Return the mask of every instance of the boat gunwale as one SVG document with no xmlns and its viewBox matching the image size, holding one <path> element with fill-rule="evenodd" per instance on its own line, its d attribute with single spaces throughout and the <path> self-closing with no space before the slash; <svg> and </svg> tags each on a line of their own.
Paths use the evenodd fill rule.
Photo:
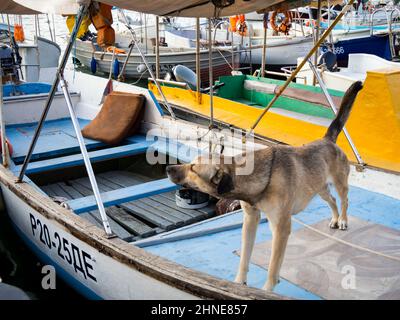
<svg viewBox="0 0 400 320">
<path fill-rule="evenodd" d="M 47 219 L 53 220 L 64 228 L 73 236 L 99 251 L 99 253 L 104 254 L 154 279 L 193 295 L 207 299 L 242 299 L 246 300 L 251 299 L 292 299 L 272 292 L 267 292 L 260 289 L 245 286 L 226 280 L 217 278 L 202 272 L 191 269 L 156 255 L 118 238 L 107 239 L 101 229 L 91 224 L 71 211 L 56 204 L 47 196 L 28 183 L 17 183 L 15 175 L 8 169 L 1 165 L 0 172 L 0 182 L 20 199 Z"/>
</svg>

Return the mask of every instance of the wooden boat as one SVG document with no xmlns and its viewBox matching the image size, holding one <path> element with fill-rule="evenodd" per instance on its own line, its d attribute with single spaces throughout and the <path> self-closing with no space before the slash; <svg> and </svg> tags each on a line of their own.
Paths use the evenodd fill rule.
<svg viewBox="0 0 400 320">
<path fill-rule="evenodd" d="M 331 71 L 324 69 L 321 70 L 321 75 L 325 83 L 328 88 L 337 90 L 344 91 L 353 83 L 358 80 L 364 82 L 367 76 L 367 72 L 376 70 L 389 68 L 395 70 L 400 68 L 400 63 L 386 60 L 377 56 L 369 54 L 349 54 L 348 67 L 342 67 L 335 71 Z M 295 81 L 298 83 L 307 84 L 311 84 L 313 75 L 311 70 L 307 66 L 302 69 Z"/>
<path fill-rule="evenodd" d="M 172 70 L 173 67 L 179 64 L 183 65 L 191 69 L 195 70 L 196 53 L 194 49 L 187 48 L 165 47 L 160 46 L 160 76 L 162 77 Z M 92 57 L 96 60 L 97 70 L 108 75 L 112 61 L 113 52 L 104 52 L 98 49 L 94 50 L 93 45 L 90 41 L 82 41 L 78 39 L 76 42 L 76 49 L 74 53 L 74 57 L 85 66 L 90 67 L 91 63 Z M 215 81 L 220 76 L 230 74 L 231 70 L 239 66 L 239 62 L 240 54 L 235 53 L 232 66 L 232 51 L 230 47 L 213 50 L 212 61 Z M 139 67 L 143 65 L 143 60 L 138 52 L 133 52 L 129 58 L 125 72 L 125 76 L 129 78 L 148 78 L 149 74 L 146 68 L 143 70 Z M 201 66 L 201 76 L 204 83 L 208 83 L 208 50 L 201 50 L 200 56 Z M 156 57 L 153 47 L 149 53 L 145 53 L 145 57 L 154 73 L 156 69 Z M 126 58 L 127 54 L 115 54 L 115 59 L 117 59 L 121 68 Z M 124 47 L 128 53 L 128 49 L 122 45 L 117 45 L 124 50 Z"/>
<path fill-rule="evenodd" d="M 178 187 L 166 179 L 163 165 L 151 165 L 145 161 L 147 155 L 168 155 L 170 160 L 190 161 L 192 157 L 209 148 L 211 142 L 219 150 L 223 138 L 229 138 L 227 131 L 215 129 L 171 117 L 165 113 L 150 90 L 114 81 L 114 90 L 143 94 L 147 102 L 139 134 L 128 137 L 120 145 L 110 146 L 88 139 L 84 140 L 84 150 L 88 149 L 91 162 L 95 163 L 94 170 L 111 228 L 119 237 L 109 238 L 99 225 L 100 217 L 85 174 L 82 156 L 78 154 L 80 130 L 73 130 L 68 114 L 82 126 L 92 120 L 100 110 L 102 89 L 108 80 L 81 73 L 64 71 L 61 79 L 64 89 L 67 80 L 70 94 L 65 93 L 74 110 L 62 100 L 55 97 L 41 136 L 38 140 L 22 182 L 17 181 L 23 159 L 40 117 L 41 107 L 31 102 L 45 99 L 35 96 L 21 98 L 19 106 L 6 104 L 4 110 L 7 136 L 15 151 L 8 167 L 0 166 L 0 186 L 7 211 L 19 235 L 44 262 L 55 266 L 58 275 L 88 297 L 110 299 L 277 299 L 290 297 L 312 299 L 339 297 L 352 299 L 369 298 L 398 298 L 399 229 L 398 216 L 400 209 L 400 176 L 394 172 L 383 172 L 367 165 L 361 173 L 352 165 L 350 179 L 350 212 L 353 217 L 354 233 L 327 229 L 330 213 L 328 206 L 315 199 L 308 208 L 294 218 L 293 238 L 306 240 L 300 248 L 289 242 L 288 258 L 284 263 L 284 276 L 273 294 L 259 289 L 265 280 L 266 272 L 260 260 L 252 260 L 248 286 L 232 283 L 237 266 L 240 243 L 242 215 L 241 211 L 211 218 L 208 210 L 182 211 L 175 206 L 170 193 Z M 235 106 L 226 99 L 216 97 L 216 117 L 240 127 L 235 115 Z M 186 101 L 188 109 L 193 106 L 190 99 L 198 98 L 193 91 L 165 87 L 165 94 L 171 96 L 171 102 Z M 240 133 L 224 143 L 224 154 L 231 155 L 242 153 L 243 144 Z M 357 288 L 342 286 L 343 272 L 349 266 L 366 272 L 357 273 Z M 263 219 L 257 238 L 260 250 L 266 253 L 271 234 L 267 227 L 268 222 Z M 296 252 L 302 254 L 307 251 L 306 256 L 318 259 L 322 251 L 332 255 L 328 265 L 313 261 L 297 260 Z M 321 236 L 336 243 L 327 243 L 331 248 L 309 252 L 313 247 L 311 242 L 318 243 Z M 245 146 L 252 149 L 269 147 L 261 139 L 254 142 L 249 138 Z M 228 109 L 232 111 L 229 118 L 221 119 L 221 113 L 227 115 Z M 249 117 L 254 116 L 254 110 L 249 107 L 246 111 Z M 19 108 L 24 110 L 23 115 L 10 112 Z M 207 95 L 202 95 L 203 106 L 206 107 Z M 299 141 L 303 139 L 301 132 L 297 132 Z M 306 131 L 311 139 L 315 132 Z M 175 98 L 168 89 L 175 90 Z"/>
<path fill-rule="evenodd" d="M 21 69 L 24 81 L 31 82 L 52 82 L 54 78 L 54 74 L 58 66 L 61 50 L 57 43 L 39 36 L 35 36 L 31 39 L 26 39 L 22 43 L 18 43 L 18 47 L 19 53 L 22 59 L 21 65 Z M 0 23 L 0 43 L 10 44 L 8 30 L 8 25 Z M 13 27 L 9 27 L 12 34 L 13 32 Z"/>
<path fill-rule="evenodd" d="M 374 167 L 397 172 L 400 171 L 400 160 L 397 146 L 400 142 L 400 123 L 397 115 L 399 108 L 399 101 L 395 98 L 399 93 L 400 73 L 399 69 L 384 69 L 380 70 L 368 71 L 363 90 L 356 101 L 350 118 L 347 127 L 355 143 L 359 148 L 365 162 Z M 261 122 L 254 132 L 259 136 L 294 145 L 301 145 L 321 137 L 329 123 L 328 119 L 332 117 L 334 113 L 329 109 L 321 88 L 293 83 L 288 86 L 292 94 L 278 98 L 277 103 Z M 277 86 L 283 85 L 283 81 L 265 78 L 257 78 L 246 75 L 223 77 L 219 81 L 225 84 L 219 91 L 214 103 L 215 109 L 214 113 L 216 121 L 247 130 L 254 123 L 265 107 L 275 94 Z M 163 92 L 172 105 L 186 112 L 208 117 L 210 112 L 209 99 L 204 97 L 200 102 L 184 89 L 167 86 L 163 86 Z M 337 142 L 352 161 L 356 161 L 354 154 L 345 138 L 342 134 Z M 339 98 L 343 96 L 343 92 L 331 90 L 333 96 Z M 149 87 L 157 95 L 154 85 L 150 82 Z M 391 138 L 382 143 L 382 136 Z M 312 95 L 317 92 L 317 96 Z"/>
<path fill-rule="evenodd" d="M 229 45 L 237 46 L 240 50 L 240 64 L 244 66 L 252 64 L 256 65 L 260 65 L 262 60 L 262 52 L 263 34 L 262 23 L 251 23 L 251 37 L 247 36 L 243 37 L 235 33 L 233 35 L 227 30 L 217 29 L 213 30 L 213 38 L 221 49 L 227 49 Z M 273 68 L 278 68 L 282 66 L 296 65 L 297 58 L 305 55 L 312 47 L 313 40 L 311 36 L 283 36 L 273 36 L 269 34 L 267 38 L 268 50 L 268 54 L 267 65 Z M 178 43 L 187 48 L 194 48 L 195 44 L 195 29 L 184 28 L 179 30 L 175 29 L 168 29 L 164 31 L 166 41 L 169 43 Z M 202 29 L 201 34 L 202 39 L 207 39 L 207 30 Z"/>
</svg>

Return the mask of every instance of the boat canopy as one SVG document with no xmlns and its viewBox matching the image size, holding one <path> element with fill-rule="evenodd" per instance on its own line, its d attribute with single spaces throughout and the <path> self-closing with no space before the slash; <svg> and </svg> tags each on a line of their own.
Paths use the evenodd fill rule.
<svg viewBox="0 0 400 320">
<path fill-rule="evenodd" d="M 5 14 L 19 14 L 17 15 L 26 14 L 36 14 L 40 12 L 31 9 L 15 2 L 16 1 L 8 0 L 1 0 L 0 5 L 0 13 Z"/>
<path fill-rule="evenodd" d="M 127 0 L 104 0 L 99 2 L 101 2 L 124 9 L 161 16 L 203 17 L 220 17 L 253 12 L 263 12 L 275 10 L 286 10 L 306 6 L 316 1 L 310 0 L 155 0 L 149 1 Z M 90 1 L 84 0 L 14 0 L 25 6 L 42 12 L 60 14 L 74 14 L 78 11 L 79 3 Z"/>
</svg>

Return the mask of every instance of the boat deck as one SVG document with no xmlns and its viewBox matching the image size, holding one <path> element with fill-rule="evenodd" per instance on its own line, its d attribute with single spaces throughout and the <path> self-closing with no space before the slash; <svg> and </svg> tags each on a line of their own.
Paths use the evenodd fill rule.
<svg viewBox="0 0 400 320">
<path fill-rule="evenodd" d="M 176 206 L 174 192 L 178 187 L 167 179 L 165 174 L 159 178 L 151 178 L 146 175 L 123 170 L 107 170 L 96 173 L 96 177 L 111 228 L 116 235 L 122 239 L 133 241 L 194 223 L 211 217 L 215 214 L 214 203 L 200 210 L 183 209 Z M 45 172 L 62 172 L 69 168 L 73 168 L 83 165 L 83 159 L 79 149 L 79 145 L 70 119 L 59 119 L 45 122 L 26 173 L 29 179 L 33 175 L 40 175 Z M 58 202 L 67 204 L 74 212 L 100 228 L 103 228 L 101 219 L 88 177 L 85 172 L 83 176 L 76 178 L 62 177 L 55 182 L 39 184 L 41 190 Z M 125 139 L 121 145 L 115 146 L 108 146 L 101 142 L 89 139 L 84 139 L 86 144 L 92 163 L 120 159 L 132 156 L 145 154 L 148 148 L 154 147 L 154 141 L 147 141 L 144 135 L 136 135 Z M 13 171 L 18 174 L 36 128 L 36 124 L 24 124 L 7 127 L 7 135 L 14 148 L 13 159 L 15 164 Z M 88 120 L 79 119 L 81 129 L 87 124 Z"/>
<path fill-rule="evenodd" d="M 242 211 L 238 211 L 224 216 L 219 216 L 191 226 L 155 236 L 151 238 L 140 241 L 135 244 L 153 253 L 164 257 L 190 268 L 221 278 L 232 281 L 235 277 L 239 263 L 239 257 L 235 251 L 240 250 Z M 373 247 L 379 251 L 386 252 L 393 256 L 399 257 L 400 225 L 399 219 L 400 205 L 400 200 L 380 194 L 351 186 L 349 193 L 349 211 L 350 220 L 349 229 L 345 231 L 334 229 L 328 231 L 331 236 L 341 238 L 358 244 L 367 248 Z M 304 261 L 313 258 L 304 253 L 303 262 L 301 259 L 287 260 L 290 255 L 295 254 L 299 249 L 296 245 L 288 248 L 283 265 L 284 269 L 288 262 L 291 267 L 301 271 L 302 283 L 308 283 L 316 286 L 314 290 L 308 290 L 297 283 L 286 280 L 282 275 L 279 283 L 273 292 L 300 299 L 321 299 L 326 298 L 315 293 L 321 287 L 325 286 L 329 280 L 320 281 L 314 277 L 320 273 L 326 271 L 328 275 L 333 269 L 341 275 L 340 270 L 347 265 L 356 265 L 358 287 L 363 288 L 363 278 L 366 274 L 382 281 L 380 285 L 396 288 L 396 284 L 392 282 L 387 271 L 395 264 L 400 271 L 400 262 L 389 260 L 378 256 L 379 264 L 370 265 L 367 252 L 346 246 L 339 251 L 331 249 L 339 257 L 329 269 L 315 270 L 319 265 L 304 266 Z M 294 217 L 310 226 L 320 222 L 328 225 L 331 215 L 328 205 L 317 196 L 311 202 L 306 209 Z M 367 223 L 382 225 L 387 227 L 394 232 L 370 235 L 367 241 L 361 239 L 360 231 L 352 221 L 353 216 Z M 259 266 L 252 262 L 249 269 L 248 285 L 253 287 L 262 288 L 267 278 L 267 265 Z M 271 232 L 265 218 L 259 225 L 255 245 L 271 240 Z M 307 252 L 318 245 L 312 241 L 318 241 L 321 236 L 312 232 L 307 239 Z M 291 239 L 299 230 L 304 230 L 304 226 L 293 220 Z M 351 292 L 346 291 L 342 297 L 352 294 L 355 300 L 359 295 L 356 289 Z M 265 259 L 268 254 L 265 250 Z M 338 197 L 334 191 L 333 196 Z M 399 295 L 397 291 L 397 300 Z"/>
</svg>

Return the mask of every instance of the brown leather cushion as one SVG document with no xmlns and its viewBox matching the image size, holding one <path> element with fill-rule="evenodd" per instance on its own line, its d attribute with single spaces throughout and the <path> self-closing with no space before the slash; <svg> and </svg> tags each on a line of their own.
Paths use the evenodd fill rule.
<svg viewBox="0 0 400 320">
<path fill-rule="evenodd" d="M 117 144 L 127 137 L 136 133 L 139 128 L 139 124 L 143 115 L 145 97 L 140 94 L 136 94 L 114 91 L 106 97 L 101 110 L 97 115 L 82 131 L 84 137 L 104 142 L 110 144 Z"/>
</svg>

